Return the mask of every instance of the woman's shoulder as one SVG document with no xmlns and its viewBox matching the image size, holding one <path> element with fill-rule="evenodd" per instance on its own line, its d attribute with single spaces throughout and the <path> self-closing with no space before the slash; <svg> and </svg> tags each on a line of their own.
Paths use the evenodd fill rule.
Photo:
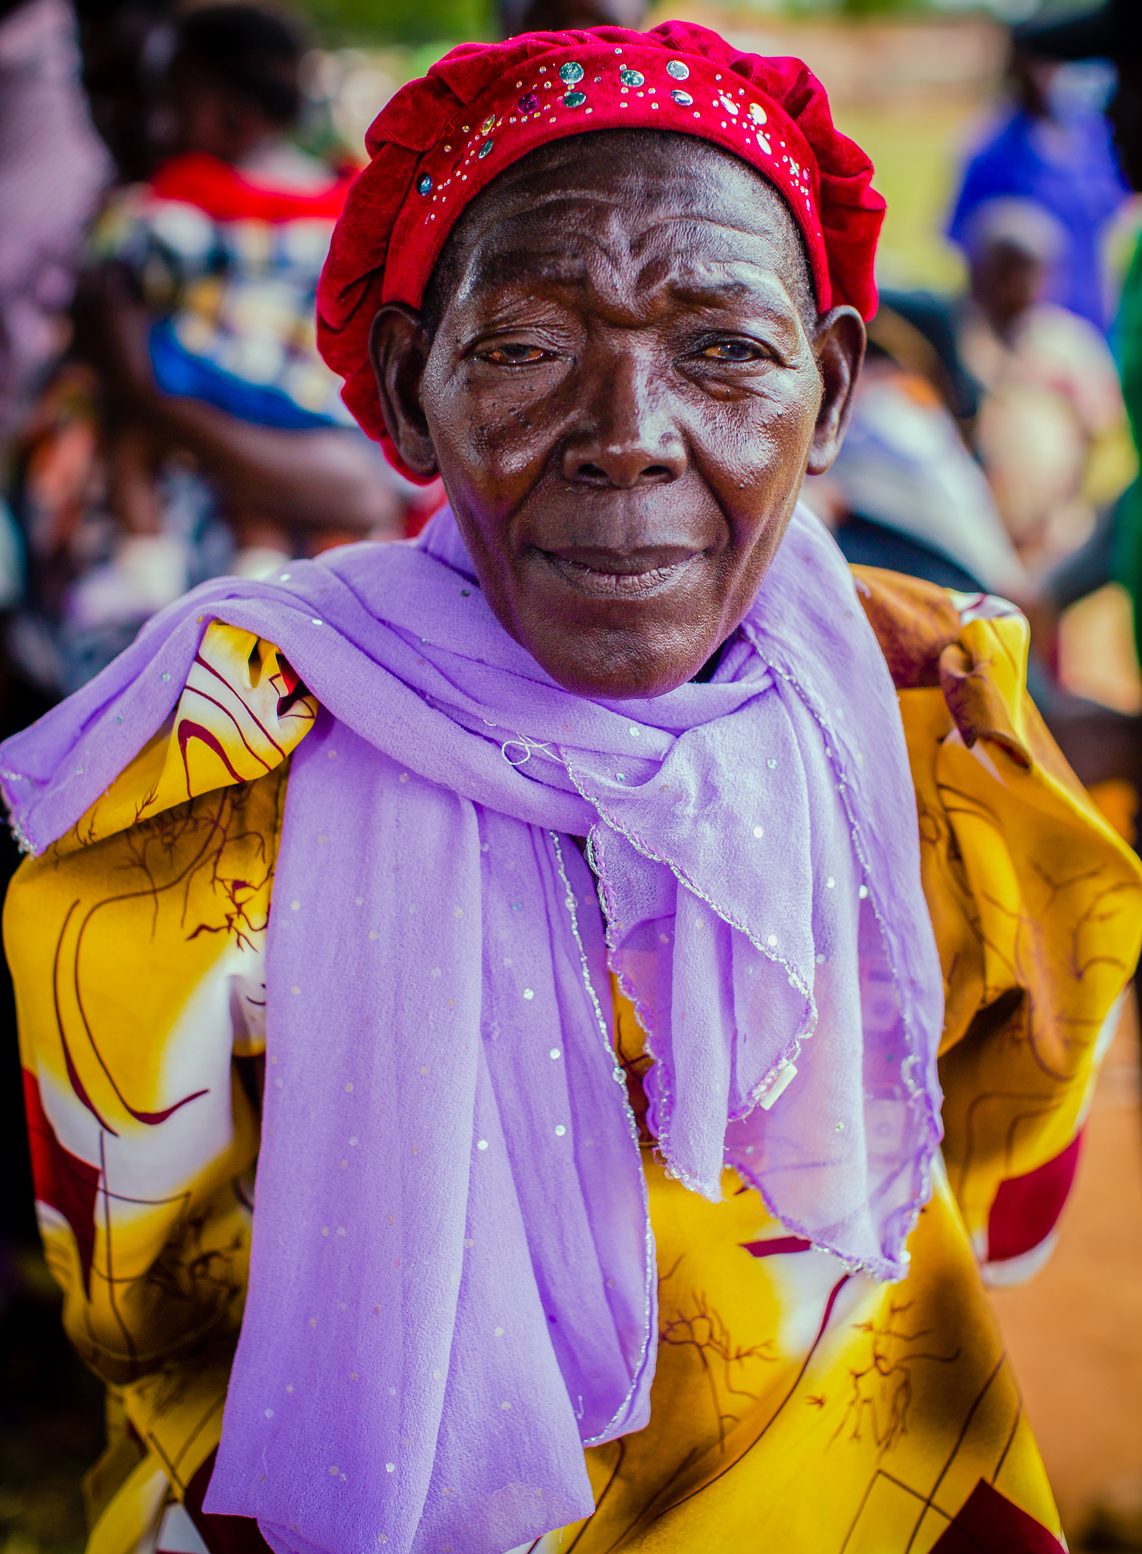
<svg viewBox="0 0 1142 1554">
<path fill-rule="evenodd" d="M 275 772 L 311 729 L 318 705 L 276 645 L 248 631 L 214 620 L 206 630 L 173 714 L 57 846 L 62 852 L 90 844 L 155 817 L 201 795 L 234 785 L 254 782 Z"/>
</svg>

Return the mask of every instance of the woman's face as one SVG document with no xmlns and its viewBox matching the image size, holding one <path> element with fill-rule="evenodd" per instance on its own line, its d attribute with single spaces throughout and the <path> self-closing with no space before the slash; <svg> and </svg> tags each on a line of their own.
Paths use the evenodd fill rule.
<svg viewBox="0 0 1142 1554">
<path fill-rule="evenodd" d="M 863 347 L 863 326 L 849 307 L 816 319 L 793 222 L 779 196 L 744 164 L 690 137 L 607 131 L 555 143 L 507 170 L 468 210 L 443 261 L 439 323 L 432 337 L 417 315 L 397 305 L 382 310 L 373 329 L 375 361 L 388 424 L 408 465 L 427 476 L 439 470 L 486 597 L 503 626 L 558 683 L 579 694 L 606 699 L 659 695 L 691 679 L 741 621 L 785 532 L 805 472 L 822 473 L 837 452 Z"/>
</svg>

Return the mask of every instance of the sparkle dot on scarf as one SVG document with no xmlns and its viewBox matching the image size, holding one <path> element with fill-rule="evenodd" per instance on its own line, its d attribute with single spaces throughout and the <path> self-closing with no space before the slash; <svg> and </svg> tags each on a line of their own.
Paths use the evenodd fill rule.
<svg viewBox="0 0 1142 1554">
<path fill-rule="evenodd" d="M 557 1048 L 552 1048 L 549 1055 L 551 1059 L 555 1060 L 561 1058 L 561 1051 Z"/>
<path fill-rule="evenodd" d="M 772 758 L 767 759 L 767 767 L 772 770 L 772 769 L 776 769 L 777 763 L 776 759 Z"/>
<path fill-rule="evenodd" d="M 825 963 L 825 956 L 822 954 L 818 954 L 816 957 L 816 964 L 820 965 Z"/>
<path fill-rule="evenodd" d="M 753 834 L 755 839 L 759 839 L 763 837 L 764 831 L 762 826 L 758 825 L 753 828 Z"/>
<path fill-rule="evenodd" d="M 292 574 L 288 573 L 281 574 L 280 581 L 285 582 L 290 580 Z"/>
<path fill-rule="evenodd" d="M 117 715 L 115 720 L 117 724 L 122 724 L 123 720 L 122 715 Z"/>
<path fill-rule="evenodd" d="M 528 988 L 523 991 L 523 996 L 525 1000 L 530 1001 L 534 999 L 534 990 Z"/>
<path fill-rule="evenodd" d="M 293 1384 L 287 1384 L 285 1390 L 288 1394 L 292 1394 L 294 1390 Z"/>
<path fill-rule="evenodd" d="M 264 1411 L 266 1419 L 272 1419 L 274 1416 L 274 1410 L 269 1408 Z"/>
<path fill-rule="evenodd" d="M 498 1338 L 504 1336 L 505 1329 L 501 1327 L 496 1327 L 494 1330 L 494 1336 Z"/>
<path fill-rule="evenodd" d="M 831 889 L 835 887 L 835 880 L 833 877 L 829 877 L 826 881 L 826 887 Z"/>
<path fill-rule="evenodd" d="M 347 1169 L 348 1162 L 346 1158 L 340 1161 L 340 1169 Z"/>
<path fill-rule="evenodd" d="M 395 1464 L 388 1462 L 385 1465 L 386 1472 L 391 1473 L 395 1471 Z"/>
<path fill-rule="evenodd" d="M 350 1379 L 354 1381 L 359 1380 L 359 1373 L 354 1372 L 350 1374 Z"/>
<path fill-rule="evenodd" d="M 623 783 L 626 779 L 625 774 L 620 773 L 616 773 L 616 780 Z"/>
<path fill-rule="evenodd" d="M 406 771 L 400 774 L 400 775 L 398 780 L 403 783 L 409 781 L 409 775 Z"/>
<path fill-rule="evenodd" d="M 659 941 L 664 944 L 669 943 L 669 935 L 663 932 L 659 934 Z"/>
<path fill-rule="evenodd" d="M 521 910 L 522 906 L 522 902 L 514 902 L 510 904 L 513 911 L 517 911 Z"/>
<path fill-rule="evenodd" d="M 438 1369 L 434 1369 L 433 1374 L 433 1379 L 440 1379 L 441 1375 L 441 1371 Z"/>
<path fill-rule="evenodd" d="M 300 989 L 297 985 L 290 987 L 290 993 L 295 996 L 300 994 Z"/>
<path fill-rule="evenodd" d="M 867 899 L 869 892 L 867 886 L 861 885 L 858 891 L 858 897 L 861 899 Z"/>
<path fill-rule="evenodd" d="M 566 1133 L 566 1127 L 563 1125 L 557 1125 L 554 1130 L 557 1137 L 563 1137 Z"/>
<path fill-rule="evenodd" d="M 749 1145 L 745 1147 L 745 1153 L 748 1155 L 754 1152 L 754 1145 Z"/>
<path fill-rule="evenodd" d="M 839 1133 L 839 1132 L 844 1131 L 844 1126 L 845 1126 L 843 1122 L 839 1122 L 835 1124 L 835 1131 Z"/>
<path fill-rule="evenodd" d="M 505 1401 L 500 1404 L 502 1410 L 510 1410 L 512 1405 L 509 1401 Z"/>
<path fill-rule="evenodd" d="M 312 624 L 316 626 L 321 626 L 323 623 L 320 618 L 311 618 Z"/>
<path fill-rule="evenodd" d="M 328 1227 L 322 1227 L 321 1232 L 322 1236 L 328 1237 L 330 1232 Z"/>
<path fill-rule="evenodd" d="M 485 1151 L 489 1148 L 488 1141 L 482 1139 L 478 1141 L 478 1150 Z"/>
<path fill-rule="evenodd" d="M 471 590 L 465 589 L 460 590 L 461 596 L 466 597 L 470 597 Z"/>
<path fill-rule="evenodd" d="M 486 853 L 489 851 L 489 844 L 485 842 L 485 843 L 480 844 L 480 848 L 481 852 Z"/>
<path fill-rule="evenodd" d="M 164 684 L 165 683 L 169 682 L 171 677 L 169 672 L 163 672 L 161 678 Z"/>
<path fill-rule="evenodd" d="M 397 1389 L 393 1386 L 389 1386 L 388 1391 L 389 1395 L 395 1397 L 397 1394 Z M 379 1313 L 380 1308 L 376 1306 L 375 1310 Z"/>
<path fill-rule="evenodd" d="M 429 1069 L 427 1065 L 421 1065 L 419 1071 L 422 1076 L 429 1074 Z"/>
<path fill-rule="evenodd" d="M 777 937 L 774 935 L 768 935 L 768 943 L 770 947 L 776 946 L 777 942 Z"/>
<path fill-rule="evenodd" d="M 315 1328 L 317 1324 L 317 1319 L 311 1317 L 308 1324 L 311 1328 Z"/>
<path fill-rule="evenodd" d="M 368 937 L 370 941 L 376 941 L 379 936 L 377 931 L 369 931 Z"/>
<path fill-rule="evenodd" d="M 464 915 L 463 909 L 457 906 L 454 910 L 453 914 L 456 919 L 462 919 Z"/>
<path fill-rule="evenodd" d="M 359 1142 L 357 1136 L 353 1136 L 349 1138 L 348 1142 L 350 1146 L 356 1146 Z"/>
<path fill-rule="evenodd" d="M 641 730 L 636 726 L 630 726 L 629 732 L 632 737 L 640 737 Z"/>
<path fill-rule="evenodd" d="M 353 1082 L 347 1082 L 344 1087 L 345 1091 L 348 1093 L 352 1093 L 354 1088 Z"/>
<path fill-rule="evenodd" d="M 359 906 L 364 903 L 364 898 L 359 896 L 355 898 L 355 905 Z"/>
<path fill-rule="evenodd" d="M 336 759 L 337 755 L 337 751 L 330 749 L 332 750 L 327 751 L 327 758 L 331 760 Z"/>
<path fill-rule="evenodd" d="M 301 905 L 299 900 L 296 900 L 291 903 L 291 910 L 296 911 L 300 910 L 300 905 Z"/>
</svg>

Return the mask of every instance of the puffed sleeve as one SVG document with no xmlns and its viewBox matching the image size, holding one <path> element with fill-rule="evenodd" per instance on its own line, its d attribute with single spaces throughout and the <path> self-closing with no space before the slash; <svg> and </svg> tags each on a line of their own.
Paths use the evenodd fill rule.
<svg viewBox="0 0 1142 1554">
<path fill-rule="evenodd" d="M 855 567 L 857 588 L 897 684 L 917 798 L 923 886 L 936 933 L 945 983 L 946 1011 L 940 1058 L 947 1173 L 988 1282 L 1015 1283 L 1046 1261 L 1073 1176 L 1099 1061 L 1113 1033 L 1142 939 L 1142 873 L 1137 859 L 1106 823 L 1066 764 L 1026 692 L 1027 626 L 1014 608 L 991 596 L 955 594 L 900 575 Z"/>
<path fill-rule="evenodd" d="M 312 725 L 316 706 L 272 644 L 217 623 L 209 627 L 174 716 L 71 831 L 16 872 L 5 908 L 5 941 L 15 987 L 37 1207 L 48 1262 L 64 1293 L 64 1325 L 82 1357 L 110 1386 L 111 1445 L 91 1478 L 92 1498 L 102 1511 L 91 1549 L 127 1554 L 152 1525 L 166 1495 L 180 1492 L 218 1441 L 227 1380 L 245 1298 L 264 1045 L 262 957 L 291 751 Z"/>
</svg>

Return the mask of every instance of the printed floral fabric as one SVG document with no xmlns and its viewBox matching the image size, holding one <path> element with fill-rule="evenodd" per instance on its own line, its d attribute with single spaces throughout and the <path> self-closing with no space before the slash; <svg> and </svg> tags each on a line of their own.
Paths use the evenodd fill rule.
<svg viewBox="0 0 1142 1554">
<path fill-rule="evenodd" d="M 726 1201 L 711 1205 L 666 1176 L 643 1139 L 660 1278 L 659 1354 L 649 1428 L 586 1453 L 598 1509 L 588 1522 L 541 1539 L 542 1554 L 740 1549 L 765 1535 L 778 1547 L 874 1554 L 982 1549 L 1059 1549 L 1060 1522 L 982 1286 L 1029 1272 L 1046 1253 L 1070 1178 L 1096 1067 L 1138 952 L 1140 871 L 1064 765 L 1024 692 L 1026 625 L 1008 606 L 857 568 L 857 586 L 898 688 L 918 800 L 924 886 L 940 949 L 948 1001 L 942 1060 L 946 1168 L 911 1240 L 912 1270 L 901 1284 L 880 1284 L 788 1234 L 728 1171 Z M 4 928 L 16 984 L 39 1211 L 49 1262 L 65 1293 L 64 1322 L 80 1353 L 109 1383 L 112 1444 L 91 1477 L 92 1554 L 129 1554 L 217 1447 L 230 1363 L 243 1311 L 262 1088 L 275 1078 L 264 1058 L 262 954 L 291 753 L 318 709 L 275 647 L 233 627 L 211 625 L 173 718 L 70 834 L 21 867 L 10 893 Z M 617 1041 L 637 1110 L 647 1061 L 631 1005 L 617 998 Z"/>
</svg>

